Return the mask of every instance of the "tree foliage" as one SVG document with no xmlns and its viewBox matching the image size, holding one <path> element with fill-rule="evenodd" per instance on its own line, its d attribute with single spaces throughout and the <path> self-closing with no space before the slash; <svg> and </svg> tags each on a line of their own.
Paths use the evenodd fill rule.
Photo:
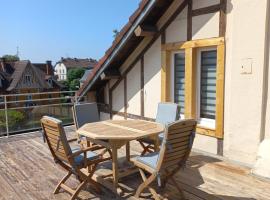
<svg viewBox="0 0 270 200">
<path fill-rule="evenodd" d="M 80 86 L 80 80 L 84 74 L 85 73 L 85 69 L 83 68 L 77 68 L 75 69 L 70 69 L 67 74 L 67 84 L 70 90 L 78 90 L 78 89 Z"/>
<path fill-rule="evenodd" d="M 13 62 L 18 61 L 21 59 L 16 55 L 5 55 L 1 57 L 3 58 L 8 62 Z"/>
<path fill-rule="evenodd" d="M 23 121 L 25 118 L 24 114 L 22 112 L 14 110 L 9 110 L 7 111 L 8 117 L 8 123 L 10 127 L 12 127 Z M 2 127 L 2 128 L 6 126 L 6 122 L 5 111 L 0 111 L 0 127 Z"/>
</svg>

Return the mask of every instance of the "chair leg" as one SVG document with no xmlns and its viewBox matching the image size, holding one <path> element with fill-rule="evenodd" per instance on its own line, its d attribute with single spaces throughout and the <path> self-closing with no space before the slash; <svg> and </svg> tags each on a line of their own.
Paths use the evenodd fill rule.
<svg viewBox="0 0 270 200">
<path fill-rule="evenodd" d="M 68 178 L 72 175 L 72 172 L 69 171 L 67 175 L 63 177 L 61 181 L 59 182 L 55 189 L 53 193 L 55 194 L 59 193 L 59 192 L 61 188 L 61 184 L 66 182 Z"/>
<path fill-rule="evenodd" d="M 167 173 L 167 177 L 165 181 L 165 185 L 166 184 L 168 179 L 170 178 L 172 181 L 174 186 L 176 187 L 180 194 L 181 198 L 181 199 L 185 199 L 185 196 L 183 191 L 179 185 L 175 180 L 173 176 L 176 172 L 178 168 L 177 167 L 175 171 L 174 169 L 171 173 L 167 170 L 164 171 Z"/>
<path fill-rule="evenodd" d="M 69 200 L 73 200 L 76 199 L 78 195 L 82 188 L 86 185 L 87 181 L 88 180 L 85 180 L 81 183 L 80 184 L 72 195 L 71 199 Z"/>
<path fill-rule="evenodd" d="M 144 182 L 139 186 L 136 192 L 135 197 L 138 198 L 139 198 L 139 197 L 141 193 L 144 189 L 148 188 L 151 193 L 153 196 L 155 200 L 160 200 L 160 197 L 159 199 L 158 195 L 154 189 L 148 186 L 156 179 L 156 174 L 153 174 L 147 179 L 142 169 L 139 169 L 141 175 Z"/>
</svg>

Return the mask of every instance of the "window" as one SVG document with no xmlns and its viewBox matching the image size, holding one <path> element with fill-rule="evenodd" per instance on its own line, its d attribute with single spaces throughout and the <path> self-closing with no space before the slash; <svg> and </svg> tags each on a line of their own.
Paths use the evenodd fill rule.
<svg viewBox="0 0 270 200">
<path fill-rule="evenodd" d="M 164 102 L 176 102 L 180 107 L 181 117 L 197 119 L 198 121 L 198 125 L 196 131 L 198 133 L 218 138 L 223 138 L 224 128 L 224 74 L 225 64 L 224 60 L 225 50 L 224 37 L 220 37 L 218 38 L 213 38 L 164 44 L 162 45 L 161 62 L 161 100 Z"/>
<path fill-rule="evenodd" d="M 25 75 L 24 78 L 24 84 L 30 85 L 32 83 L 32 79 L 30 75 Z"/>
<path fill-rule="evenodd" d="M 47 81 L 50 87 L 52 87 L 53 83 L 52 79 L 50 77 Z"/>
<path fill-rule="evenodd" d="M 172 63 L 173 63 L 172 67 L 173 67 L 171 71 L 172 71 L 172 77 L 174 77 L 172 91 L 171 90 L 172 99 L 174 99 L 174 102 L 179 105 L 180 111 L 180 118 L 183 119 L 185 110 L 184 111 L 185 101 L 185 56 L 184 52 L 176 52 L 172 54 L 173 59 Z"/>
<path fill-rule="evenodd" d="M 199 121 L 200 124 L 207 127 L 211 128 L 215 128 L 216 110 L 216 81 L 217 59 L 217 53 L 216 49 L 213 49 L 209 50 L 199 50 L 198 57 L 199 55 L 198 62 L 198 68 L 197 66 L 198 76 L 197 74 L 198 79 L 197 84 L 198 82 L 197 91 L 197 113 Z"/>
</svg>

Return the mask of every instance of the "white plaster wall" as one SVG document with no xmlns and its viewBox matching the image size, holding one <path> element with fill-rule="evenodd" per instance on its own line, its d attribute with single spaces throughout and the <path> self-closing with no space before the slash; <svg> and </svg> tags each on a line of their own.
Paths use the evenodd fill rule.
<svg viewBox="0 0 270 200">
<path fill-rule="evenodd" d="M 194 141 L 193 148 L 196 150 L 202 151 L 213 154 L 217 154 L 217 148 L 218 150 L 217 143 L 217 139 L 212 137 L 207 136 L 198 134 L 197 133 Z"/>
<path fill-rule="evenodd" d="M 144 80 L 145 84 L 144 91 L 144 98 L 145 106 L 144 108 L 146 117 L 155 118 L 158 104 L 161 100 L 161 40 L 159 37 L 154 44 L 152 46 L 146 53 L 144 57 Z"/>
<path fill-rule="evenodd" d="M 220 2 L 220 0 L 195 0 L 197 1 L 193 1 L 193 9 L 197 9 L 206 7 L 219 4 Z"/>
<path fill-rule="evenodd" d="M 186 41 L 187 39 L 187 6 L 177 17 L 169 26 L 166 30 L 166 42 L 168 43 L 175 42 Z"/>
<path fill-rule="evenodd" d="M 102 112 L 100 112 L 100 120 L 102 121 L 111 119 L 110 118 L 110 114 Z"/>
<path fill-rule="evenodd" d="M 227 48 L 226 55 L 225 91 L 225 119 L 224 152 L 225 156 L 236 161 L 248 164 L 253 165 L 255 160 L 260 137 L 262 96 L 262 83 L 264 59 L 265 18 L 266 0 L 255 1 L 253 0 L 228 0 L 228 7 L 226 43 Z M 252 74 L 240 75 L 240 71 L 242 64 L 242 59 L 246 58 L 252 58 L 253 62 L 252 67 Z"/>
<path fill-rule="evenodd" d="M 215 13 L 208 14 L 197 16 L 192 18 L 192 38 L 193 40 L 198 39 L 202 39 L 215 37 L 219 37 L 219 12 L 217 12 Z"/>
<path fill-rule="evenodd" d="M 117 86 L 113 92 L 112 97 L 112 107 L 113 111 L 125 112 L 124 111 L 124 83 L 122 80 L 121 83 Z"/>
<path fill-rule="evenodd" d="M 127 112 L 133 114 L 140 115 L 141 104 L 140 102 L 141 98 L 140 97 L 141 73 L 141 67 L 140 60 L 134 67 L 127 75 L 127 104 L 128 102 L 127 108 Z"/>
<path fill-rule="evenodd" d="M 114 120 L 123 120 L 124 118 L 124 117 L 117 115 L 113 115 L 112 118 Z"/>
</svg>

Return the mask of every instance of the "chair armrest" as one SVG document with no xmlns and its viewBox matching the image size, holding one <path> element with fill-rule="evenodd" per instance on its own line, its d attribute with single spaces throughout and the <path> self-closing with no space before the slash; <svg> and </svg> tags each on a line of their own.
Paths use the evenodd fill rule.
<svg viewBox="0 0 270 200">
<path fill-rule="evenodd" d="M 73 142 L 79 140 L 77 138 L 73 138 L 66 141 L 70 142 L 68 143 Z"/>
<path fill-rule="evenodd" d="M 83 153 L 87 153 L 89 151 L 94 151 L 98 149 L 94 146 L 92 147 L 88 147 L 80 150 L 73 153 L 68 157 L 73 158 L 77 156 L 78 156 Z"/>
</svg>

